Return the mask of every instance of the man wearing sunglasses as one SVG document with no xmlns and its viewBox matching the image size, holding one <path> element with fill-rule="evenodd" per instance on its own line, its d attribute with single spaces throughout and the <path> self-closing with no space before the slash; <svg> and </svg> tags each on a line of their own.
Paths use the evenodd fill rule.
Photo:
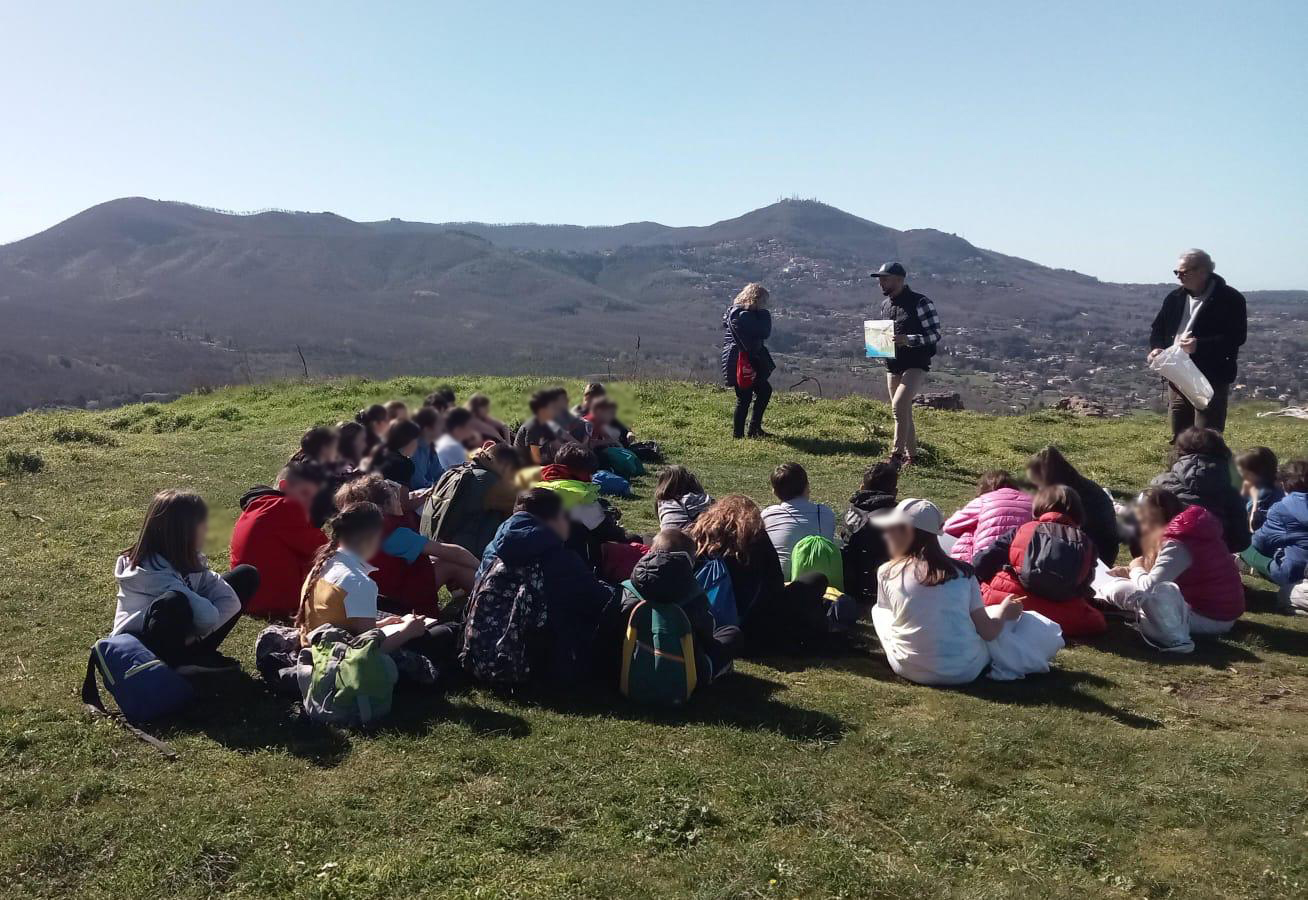
<svg viewBox="0 0 1308 900">
<path fill-rule="evenodd" d="M 1196 366 L 1212 385 L 1213 397 L 1205 410 L 1198 410 L 1174 387 L 1169 384 L 1169 411 L 1173 437 L 1193 426 L 1224 431 L 1230 388 L 1235 379 L 1238 354 L 1247 337 L 1246 298 L 1216 274 L 1213 260 L 1204 250 L 1193 249 L 1182 253 L 1174 272 L 1181 286 L 1168 294 L 1152 324 L 1149 360 L 1153 360 L 1161 351 L 1176 343 L 1190 355 Z"/>
</svg>

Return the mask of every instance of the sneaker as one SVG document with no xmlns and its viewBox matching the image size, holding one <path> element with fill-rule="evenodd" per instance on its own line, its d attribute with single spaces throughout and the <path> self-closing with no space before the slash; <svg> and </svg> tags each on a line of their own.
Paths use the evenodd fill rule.
<svg viewBox="0 0 1308 900">
<path fill-rule="evenodd" d="M 774 437 L 773 433 L 768 432 L 761 428 L 750 431 L 747 436 L 753 439 L 766 439 Z"/>
<path fill-rule="evenodd" d="M 183 676 L 210 674 L 240 670 L 240 664 L 237 660 L 214 651 L 199 654 L 185 663 L 175 667 L 175 671 Z"/>
</svg>

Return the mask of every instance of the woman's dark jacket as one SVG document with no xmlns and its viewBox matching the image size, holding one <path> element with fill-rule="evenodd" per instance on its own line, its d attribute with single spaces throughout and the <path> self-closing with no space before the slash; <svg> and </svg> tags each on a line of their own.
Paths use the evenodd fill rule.
<svg viewBox="0 0 1308 900">
<path fill-rule="evenodd" d="M 770 313 L 767 309 L 750 309 L 733 305 L 723 317 L 724 341 L 721 356 L 722 371 L 726 387 L 737 387 L 736 379 L 737 359 L 742 349 L 754 369 L 758 380 L 767 380 L 776 367 L 765 344 L 773 329 Z"/>
</svg>

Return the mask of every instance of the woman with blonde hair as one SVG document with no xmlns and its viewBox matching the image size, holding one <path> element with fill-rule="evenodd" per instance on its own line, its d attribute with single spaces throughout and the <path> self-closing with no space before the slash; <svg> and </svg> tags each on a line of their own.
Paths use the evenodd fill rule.
<svg viewBox="0 0 1308 900">
<path fill-rule="evenodd" d="M 772 330 L 771 315 L 767 308 L 770 293 L 760 284 L 751 282 L 741 290 L 723 317 L 724 340 L 721 358 L 724 379 L 727 386 L 735 389 L 737 400 L 733 424 L 734 438 L 769 436 L 762 428 L 762 420 L 773 390 L 769 381 L 775 365 L 765 343 Z M 746 433 L 747 417 L 750 427 Z M 752 417 L 749 411 L 753 403 Z"/>
<path fill-rule="evenodd" d="M 741 495 L 727 495 L 699 515 L 688 531 L 696 543 L 697 570 L 713 560 L 721 560 L 729 574 L 741 628 L 751 645 L 780 650 L 796 649 L 809 640 L 822 637 L 828 631 L 825 595 L 828 584 L 827 576 L 816 572 L 806 573 L 787 585 L 777 552 L 766 532 L 759 507 L 751 498 Z"/>
</svg>

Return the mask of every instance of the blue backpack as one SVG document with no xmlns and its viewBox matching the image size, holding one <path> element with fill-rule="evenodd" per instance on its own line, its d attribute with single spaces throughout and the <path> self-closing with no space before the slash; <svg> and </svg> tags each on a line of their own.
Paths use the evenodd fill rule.
<svg viewBox="0 0 1308 900">
<path fill-rule="evenodd" d="M 137 724 L 154 720 L 179 711 L 194 699 L 194 690 L 189 682 L 156 656 L 135 635 L 123 633 L 98 640 L 92 649 L 82 690 L 82 700 L 90 711 L 99 715 L 110 716 L 101 699 L 97 685 L 97 671 L 114 700 L 129 731 L 170 758 L 176 758 L 176 753 L 165 743 L 137 728 Z"/>
<path fill-rule="evenodd" d="M 702 563 L 695 573 L 696 580 L 707 596 L 710 609 L 718 627 L 739 625 L 739 617 L 733 585 L 729 571 L 724 561 L 717 557 L 710 557 Z"/>
<path fill-rule="evenodd" d="M 591 480 L 595 484 L 599 486 L 602 495 L 610 495 L 628 498 L 633 496 L 630 482 L 626 478 L 607 470 L 601 470 L 594 473 Z"/>
</svg>

